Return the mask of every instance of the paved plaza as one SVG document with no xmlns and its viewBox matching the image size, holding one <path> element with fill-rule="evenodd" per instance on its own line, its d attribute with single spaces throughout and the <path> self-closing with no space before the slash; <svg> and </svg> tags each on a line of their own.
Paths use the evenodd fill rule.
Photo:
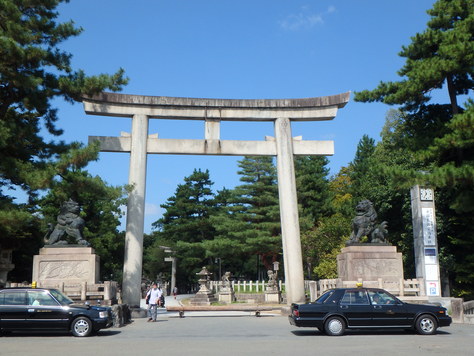
<svg viewBox="0 0 474 356">
<path fill-rule="evenodd" d="M 148 323 L 145 318 L 135 319 L 132 323 L 121 328 L 113 328 L 100 331 L 97 335 L 86 338 L 78 338 L 62 333 L 16 333 L 0 338 L 0 356 L 39 354 L 54 356 L 92 355 L 96 356 L 109 355 L 148 355 L 152 354 L 177 355 L 316 355 L 424 355 L 470 355 L 474 347 L 474 325 L 462 324 L 454 324 L 447 328 L 440 328 L 435 336 L 422 336 L 400 330 L 388 331 L 348 331 L 346 335 L 341 337 L 328 337 L 311 328 L 297 328 L 289 324 L 286 316 L 272 314 L 255 317 L 248 313 L 238 313 L 212 314 L 200 312 L 189 313 L 185 318 L 179 318 L 176 313 L 167 313 L 162 308 L 156 323 Z M 169 296 L 167 303 L 172 304 Z"/>
</svg>

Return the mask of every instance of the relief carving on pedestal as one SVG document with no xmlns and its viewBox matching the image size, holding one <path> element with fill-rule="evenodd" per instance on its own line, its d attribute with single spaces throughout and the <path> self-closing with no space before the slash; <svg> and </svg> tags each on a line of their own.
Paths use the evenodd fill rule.
<svg viewBox="0 0 474 356">
<path fill-rule="evenodd" d="M 54 279 L 87 279 L 89 275 L 89 263 L 86 261 L 52 261 L 48 262 L 41 262 L 39 268 L 39 277 L 41 280 Z"/>
<path fill-rule="evenodd" d="M 380 275 L 382 270 L 384 276 L 391 276 L 395 277 L 399 276 L 399 268 L 397 268 L 397 262 L 396 260 L 360 259 L 360 260 L 354 258 L 352 266 L 355 276 L 360 277 L 376 276 Z"/>
</svg>

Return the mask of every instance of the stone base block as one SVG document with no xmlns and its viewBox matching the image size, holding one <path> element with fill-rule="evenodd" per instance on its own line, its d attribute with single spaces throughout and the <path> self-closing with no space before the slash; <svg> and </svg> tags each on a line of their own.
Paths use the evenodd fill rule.
<svg viewBox="0 0 474 356">
<path fill-rule="evenodd" d="M 39 286 L 55 286 L 64 283 L 78 283 L 97 284 L 99 279 L 100 265 L 100 258 L 96 255 L 91 247 L 61 246 L 63 247 L 45 247 L 41 249 L 39 255 L 35 255 L 33 261 L 33 276 L 32 280 L 37 282 Z"/>
<path fill-rule="evenodd" d="M 211 293 L 202 293 L 198 292 L 190 301 L 190 304 L 199 306 L 200 305 L 211 305 L 212 302 L 216 302 L 217 300 L 213 294 Z"/>
<path fill-rule="evenodd" d="M 265 292 L 265 303 L 280 303 L 281 297 L 281 293 L 277 292 Z"/>
<path fill-rule="evenodd" d="M 375 281 L 381 278 L 385 281 L 399 282 L 404 276 L 403 271 L 402 254 L 398 253 L 395 246 L 378 244 L 360 244 L 356 245 L 350 245 L 342 249 L 341 253 L 337 257 L 338 277 L 343 281 L 356 281 L 359 279 L 366 281 Z"/>
<path fill-rule="evenodd" d="M 235 301 L 235 294 L 231 292 L 220 292 L 218 295 L 218 301 L 222 303 L 230 304 Z"/>
</svg>

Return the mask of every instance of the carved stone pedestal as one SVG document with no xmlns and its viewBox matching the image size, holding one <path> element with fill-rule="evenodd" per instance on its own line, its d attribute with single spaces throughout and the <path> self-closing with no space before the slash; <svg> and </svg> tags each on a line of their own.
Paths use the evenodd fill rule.
<svg viewBox="0 0 474 356">
<path fill-rule="evenodd" d="M 97 284 L 99 277 L 99 271 L 100 258 L 94 253 L 94 249 L 90 247 L 81 247 L 68 245 L 68 247 L 57 247 L 51 246 L 40 249 L 39 255 L 35 255 L 33 261 L 33 276 L 32 280 L 37 282 L 38 286 L 45 287 L 56 287 L 64 283 L 78 283 Z"/>
<path fill-rule="evenodd" d="M 230 290 L 221 290 L 218 295 L 218 301 L 222 303 L 230 304 L 235 301 L 235 295 L 234 291 Z"/>
<path fill-rule="evenodd" d="M 366 281 L 376 281 L 380 278 L 384 281 L 389 281 L 399 283 L 400 279 L 404 278 L 403 273 L 402 254 L 398 253 L 395 246 L 383 244 L 356 244 L 350 245 L 342 249 L 341 253 L 337 256 L 338 276 L 342 281 L 356 281 L 359 279 Z"/>
<path fill-rule="evenodd" d="M 272 303 L 276 304 L 280 303 L 281 297 L 281 293 L 278 291 L 265 291 L 265 303 Z"/>
</svg>

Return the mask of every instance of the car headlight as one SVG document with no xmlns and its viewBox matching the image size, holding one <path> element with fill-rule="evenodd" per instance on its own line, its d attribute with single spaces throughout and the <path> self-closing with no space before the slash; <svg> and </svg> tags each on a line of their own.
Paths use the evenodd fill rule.
<svg viewBox="0 0 474 356">
<path fill-rule="evenodd" d="M 99 317 L 102 318 L 107 318 L 107 311 L 100 311 L 99 313 Z"/>
</svg>

